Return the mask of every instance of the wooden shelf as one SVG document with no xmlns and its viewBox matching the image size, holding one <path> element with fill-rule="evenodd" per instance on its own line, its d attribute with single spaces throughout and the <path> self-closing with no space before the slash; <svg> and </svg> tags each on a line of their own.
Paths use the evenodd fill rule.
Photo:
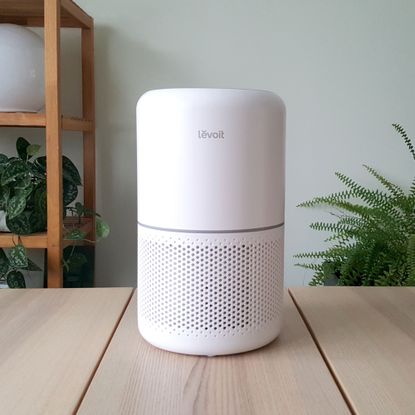
<svg viewBox="0 0 415 415">
<path fill-rule="evenodd" d="M 0 0 L 0 23 L 9 23 L 35 27 L 44 27 L 44 0 Z M 71 0 L 61 0 L 61 8 L 60 12 L 61 18 L 60 26 L 65 27 L 90 28 L 93 26 L 93 19 Z"/>
<path fill-rule="evenodd" d="M 46 127 L 46 115 L 43 113 L 32 113 L 18 112 L 14 113 L 4 112 L 0 112 L 0 127 Z M 62 116 L 62 129 L 69 131 L 81 131 L 88 132 L 93 130 L 93 126 L 91 121 L 79 118 Z"/>
<path fill-rule="evenodd" d="M 27 248 L 47 248 L 48 243 L 47 236 L 47 232 L 38 233 L 19 237 L 18 235 L 11 233 L 4 232 L 0 232 L 0 246 L 4 248 L 10 248 L 14 246 L 20 242 Z M 88 218 L 82 218 L 82 224 L 78 228 L 90 235 L 93 225 L 93 220 Z M 73 225 L 77 222 L 77 218 L 70 217 L 65 219 L 65 224 L 68 228 Z M 72 245 L 81 245 L 84 243 L 81 241 L 78 242 L 70 240 L 64 240 L 63 245 L 65 247 Z"/>
<path fill-rule="evenodd" d="M 47 232 L 42 232 L 44 233 L 40 233 L 24 236 L 20 236 L 20 242 L 27 248 L 47 248 Z M 0 246 L 4 248 L 10 248 L 14 246 L 19 243 L 19 236 L 15 234 L 2 232 L 0 234 Z"/>
<path fill-rule="evenodd" d="M 62 152 L 62 130 L 82 132 L 83 160 L 83 200 L 86 208 L 95 210 L 95 94 L 94 69 L 94 32 L 93 19 L 71 0 L 0 0 L 0 23 L 12 23 L 22 25 L 44 27 L 45 87 L 45 113 L 16 112 L 12 113 L 0 112 L 0 127 L 30 127 L 45 128 L 45 143 L 47 162 L 47 232 L 20 237 L 6 233 L 0 233 L 0 247 L 13 247 L 19 240 L 28 248 L 47 248 L 48 287 L 58 288 L 63 286 L 63 272 L 62 261 L 64 248 L 75 243 L 64 239 L 63 207 Z M 82 114 L 80 118 L 73 118 L 62 115 L 60 71 L 61 67 L 61 27 L 73 27 L 80 28 L 81 36 L 82 102 Z M 87 239 L 95 240 L 95 219 L 83 223 L 81 229 L 88 233 Z"/>
</svg>

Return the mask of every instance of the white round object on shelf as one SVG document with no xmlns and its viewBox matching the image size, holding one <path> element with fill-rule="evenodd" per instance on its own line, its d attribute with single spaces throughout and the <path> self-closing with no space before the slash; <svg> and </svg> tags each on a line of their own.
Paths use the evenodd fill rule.
<svg viewBox="0 0 415 415">
<path fill-rule="evenodd" d="M 0 112 L 36 112 L 42 109 L 45 103 L 44 84 L 44 47 L 42 38 L 27 28 L 18 25 L 8 24 L 0 24 Z"/>
</svg>

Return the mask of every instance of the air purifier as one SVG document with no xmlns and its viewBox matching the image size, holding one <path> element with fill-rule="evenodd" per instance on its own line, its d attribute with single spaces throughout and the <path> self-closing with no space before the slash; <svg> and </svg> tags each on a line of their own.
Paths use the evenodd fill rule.
<svg viewBox="0 0 415 415">
<path fill-rule="evenodd" d="M 147 91 L 139 100 L 137 106 L 138 281 L 137 286 L 138 324 L 141 335 L 154 346 L 179 353 L 211 356 L 244 352 L 266 345 L 279 335 L 283 304 L 283 267 L 285 139 L 285 106 L 278 96 L 268 91 L 235 89 L 184 88 Z"/>
</svg>

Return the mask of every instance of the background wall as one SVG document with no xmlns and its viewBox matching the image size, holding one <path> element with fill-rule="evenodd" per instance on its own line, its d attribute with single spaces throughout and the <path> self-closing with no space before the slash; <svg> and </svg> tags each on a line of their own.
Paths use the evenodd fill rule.
<svg viewBox="0 0 415 415">
<path fill-rule="evenodd" d="M 148 89 L 168 87 L 235 87 L 267 89 L 277 92 L 287 104 L 286 283 L 290 285 L 306 284 L 311 274 L 294 266 L 293 253 L 323 247 L 323 236 L 308 229 L 308 224 L 315 219 L 326 217 L 319 212 L 299 209 L 295 207 L 300 201 L 340 189 L 333 172 L 340 170 L 365 183 L 372 184 L 360 164 L 366 163 L 407 188 L 414 169 L 410 157 L 390 125 L 394 122 L 402 123 L 415 138 L 415 55 L 413 45 L 414 33 L 415 3 L 410 0 L 291 1 L 273 0 L 213 0 L 205 2 L 190 0 L 78 0 L 78 5 L 95 18 L 98 179 L 98 209 L 112 225 L 112 235 L 97 247 L 97 285 L 136 285 L 136 199 L 135 106 L 138 97 Z M 80 74 L 76 66 L 79 61 L 79 35 L 70 28 L 63 37 L 64 67 L 63 85 L 66 92 L 64 107 L 75 115 L 80 96 L 75 93 Z M 76 144 L 77 136 L 73 135 L 66 143 L 66 152 L 76 159 L 80 157 Z"/>
</svg>

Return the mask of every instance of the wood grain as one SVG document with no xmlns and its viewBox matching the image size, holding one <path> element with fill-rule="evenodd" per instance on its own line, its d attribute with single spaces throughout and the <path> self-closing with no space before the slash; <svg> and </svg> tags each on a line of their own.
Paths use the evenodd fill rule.
<svg viewBox="0 0 415 415">
<path fill-rule="evenodd" d="M 70 16 L 74 17 L 82 28 L 89 28 L 93 27 L 93 19 L 86 13 L 75 3 L 71 0 L 60 0 L 63 11 L 66 11 Z"/>
<path fill-rule="evenodd" d="M 132 288 L 102 289 L 28 290 L 0 290 L 0 413 L 6 415 L 10 414 L 21 415 L 57 415 L 74 413 L 132 293 Z"/>
<path fill-rule="evenodd" d="M 35 233 L 30 235 L 18 235 L 6 232 L 0 232 L 0 247 L 7 248 L 13 247 L 20 242 L 27 248 L 47 248 L 47 242 L 48 240 L 46 232 Z M 89 218 L 81 218 L 81 224 L 78 224 L 78 219 L 74 217 L 65 217 L 64 223 L 67 230 L 69 230 L 75 227 L 88 234 L 90 233 L 94 222 Z M 63 240 L 63 247 L 74 245 L 81 245 L 90 244 L 89 242 L 68 240 Z"/>
<path fill-rule="evenodd" d="M 2 22 L 7 23 L 27 24 L 29 26 L 43 26 L 44 8 L 44 4 L 52 0 L 0 0 L 0 14 Z M 80 28 L 85 27 L 91 27 L 93 24 L 91 17 L 72 1 L 70 0 L 59 0 L 60 9 L 60 13 L 62 16 L 61 26 L 66 27 L 76 27 Z"/>
<path fill-rule="evenodd" d="M 7 112 L 5 113 L 0 113 L 0 126 L 4 126 L 17 127 L 21 126 L 24 127 L 44 127 L 46 124 L 46 118 L 45 114 L 41 113 L 23 113 L 13 112 L 9 113 Z"/>
<path fill-rule="evenodd" d="M 22 16 L 4 16 L 0 15 L 0 23 L 7 23 L 16 24 L 24 26 L 35 27 L 44 27 L 44 16 L 30 16 L 26 17 Z M 82 25 L 74 18 L 69 16 L 65 17 L 66 16 L 61 16 L 61 27 L 68 28 L 78 28 Z"/>
<path fill-rule="evenodd" d="M 61 115 L 60 68 L 60 0 L 45 0 L 44 8 L 45 26 L 44 34 L 45 50 L 45 80 L 46 124 L 46 146 L 47 168 L 47 218 L 48 245 L 47 249 L 48 275 L 48 288 L 63 287 L 62 257 L 63 253 L 63 191 L 62 168 Z"/>
<path fill-rule="evenodd" d="M 91 130 L 83 132 L 83 167 L 84 203 L 85 207 L 95 211 L 96 207 L 96 178 L 95 174 L 96 170 L 95 121 L 95 88 L 94 65 L 94 30 L 92 26 L 90 29 L 82 29 L 81 39 L 82 49 L 82 96 L 83 118 L 91 121 Z M 92 230 L 88 237 L 91 240 L 95 240 L 95 217 L 92 217 Z"/>
<path fill-rule="evenodd" d="M 12 233 L 0 232 L 0 247 L 5 248 L 12 248 L 20 242 L 27 248 L 47 248 L 47 232 L 37 233 L 33 234 L 24 236 L 20 236 Z"/>
<path fill-rule="evenodd" d="M 86 119 L 80 119 L 73 117 L 62 117 L 62 128 L 63 130 L 72 131 L 94 131 L 94 128 L 93 121 Z"/>
<path fill-rule="evenodd" d="M 5 126 L 10 127 L 46 127 L 46 117 L 44 113 L 0 113 L 0 126 L 3 127 Z M 67 117 L 61 116 L 61 126 L 63 130 L 74 131 L 92 131 L 93 129 L 92 123 L 90 120 L 82 119 L 74 117 Z"/>
<path fill-rule="evenodd" d="M 346 396 L 355 412 L 364 415 L 379 414 L 394 415 L 415 415 L 415 288 L 383 287 L 310 287 L 306 288 L 292 288 L 290 291 L 314 334 L 333 372 L 337 378 Z"/>
<path fill-rule="evenodd" d="M 220 357 L 203 357 L 187 356 L 166 352 L 155 348 L 144 341 L 138 333 L 136 313 L 136 295 L 132 299 L 112 341 L 82 402 L 78 414 L 90 414 L 147 414 L 181 414 L 224 414 L 229 415 L 261 414 L 304 414 L 329 415 L 350 413 L 341 395 L 291 300 L 287 294 L 285 308 L 285 324 L 280 338 L 268 346 L 259 350 L 239 355 Z"/>
</svg>

